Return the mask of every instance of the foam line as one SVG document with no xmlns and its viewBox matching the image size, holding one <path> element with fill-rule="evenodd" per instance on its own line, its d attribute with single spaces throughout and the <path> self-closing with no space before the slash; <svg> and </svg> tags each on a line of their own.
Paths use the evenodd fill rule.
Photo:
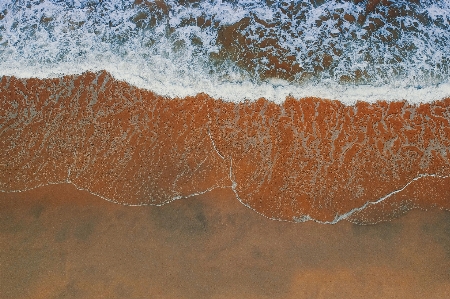
<svg viewBox="0 0 450 299">
<path fill-rule="evenodd" d="M 368 11 L 364 3 L 356 4 L 352 1 L 327 1 L 320 5 L 311 0 L 291 5 L 280 0 L 268 5 L 266 1 L 203 1 L 194 5 L 182 5 L 175 1 L 154 2 L 150 0 L 139 6 L 132 1 L 113 0 L 106 3 L 94 1 L 9 1 L 0 2 L 0 76 L 51 78 L 105 70 L 118 79 L 167 97 L 184 97 L 204 93 L 214 98 L 237 102 L 262 98 L 281 104 L 289 95 L 296 98 L 311 97 L 338 100 L 349 106 L 359 101 L 374 102 L 378 100 L 398 101 L 405 100 L 411 103 L 428 102 L 450 97 L 450 72 L 448 56 L 450 52 L 450 4 L 446 1 L 421 1 L 417 4 L 402 0 Z"/>
</svg>

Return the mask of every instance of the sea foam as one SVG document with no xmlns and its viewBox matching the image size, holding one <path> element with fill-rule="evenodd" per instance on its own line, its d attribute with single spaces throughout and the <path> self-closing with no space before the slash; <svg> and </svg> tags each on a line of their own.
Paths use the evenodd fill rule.
<svg viewBox="0 0 450 299">
<path fill-rule="evenodd" d="M 183 97 L 204 92 L 215 98 L 230 101 L 254 100 L 262 97 L 280 103 L 290 96 L 297 98 L 310 96 L 338 100 L 346 104 L 353 104 L 357 101 L 406 100 L 412 103 L 434 101 L 450 96 L 449 56 L 450 52 L 450 4 L 445 1 L 421 1 L 419 5 L 404 1 L 397 1 L 389 7 L 381 7 L 366 13 L 364 3 L 356 4 L 346 1 L 328 1 L 320 5 L 306 1 L 296 3 L 292 8 L 288 2 L 276 1 L 269 5 L 264 1 L 209 1 L 183 5 L 175 1 L 158 2 L 152 1 L 112 1 L 102 2 L 93 0 L 65 2 L 45 0 L 41 1 L 5 1 L 0 4 L 0 76 L 49 78 L 92 71 L 106 70 L 116 78 L 168 97 Z M 288 73 L 279 66 L 284 63 L 295 64 L 300 71 Z M 222 36 L 230 26 L 237 26 L 229 39 L 224 42 Z M 280 70 L 274 76 L 260 75 L 269 70 Z M 245 36 L 245 44 L 240 44 L 236 36 Z M 255 55 L 246 59 L 246 51 Z M 396 17 L 389 17 L 391 12 L 397 13 Z M 361 15 L 365 19 L 357 23 Z M 364 74 L 359 78 L 354 74 Z"/>
</svg>

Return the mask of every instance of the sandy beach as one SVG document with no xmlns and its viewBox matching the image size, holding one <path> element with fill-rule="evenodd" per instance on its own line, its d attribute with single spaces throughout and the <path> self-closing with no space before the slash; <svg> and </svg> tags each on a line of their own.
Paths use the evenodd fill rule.
<svg viewBox="0 0 450 299">
<path fill-rule="evenodd" d="M 96 298 L 219 299 L 450 298 L 450 1 L 428 0 L 314 0 L 296 1 L 238 0 L 204 1 L 152 0 L 39 0 L 0 0 L 0 299 Z"/>
<path fill-rule="evenodd" d="M 439 210 L 424 211 L 414 210 L 396 220 L 365 226 L 342 222 L 332 226 L 310 222 L 298 224 L 268 220 L 237 202 L 229 189 L 218 190 L 199 196 L 177 201 L 161 207 L 128 207 L 110 203 L 68 184 L 44 187 L 21 193 L 0 193 L 0 288 L 2 298 L 425 298 L 447 298 L 450 291 L 450 238 L 448 234 L 450 214 Z"/>
</svg>

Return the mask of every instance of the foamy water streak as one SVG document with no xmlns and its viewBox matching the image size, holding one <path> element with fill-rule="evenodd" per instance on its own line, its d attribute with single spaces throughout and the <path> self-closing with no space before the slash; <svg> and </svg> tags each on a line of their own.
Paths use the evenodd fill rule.
<svg viewBox="0 0 450 299">
<path fill-rule="evenodd" d="M 405 99 L 411 102 L 426 102 L 444 98 L 450 95 L 449 55 L 450 51 L 450 5 L 448 1 L 422 1 L 418 4 L 407 1 L 398 1 L 388 6 L 380 5 L 372 7 L 365 1 L 356 4 L 352 1 L 305 1 L 294 4 L 278 1 L 268 4 L 264 1 L 202 1 L 198 3 L 185 3 L 173 1 L 65 1 L 46 0 L 42 1 L 1 1 L 0 6 L 0 75 L 45 78 L 105 69 L 116 78 L 169 97 L 182 97 L 204 92 L 214 97 L 234 101 L 264 97 L 280 103 L 289 95 L 296 97 L 312 96 L 339 100 L 350 105 L 356 101 L 397 100 Z"/>
</svg>

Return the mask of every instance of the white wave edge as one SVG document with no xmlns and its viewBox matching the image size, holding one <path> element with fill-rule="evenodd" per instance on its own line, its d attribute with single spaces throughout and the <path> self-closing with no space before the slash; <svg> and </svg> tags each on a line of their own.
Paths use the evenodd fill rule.
<svg viewBox="0 0 450 299">
<path fill-rule="evenodd" d="M 45 67 L 41 65 L 20 67 L 16 64 L 11 66 L 0 63 L 0 76 L 14 76 L 18 78 L 37 78 L 41 79 L 61 77 L 67 75 L 79 75 L 85 72 L 97 72 L 105 70 L 118 80 L 126 82 L 136 87 L 152 91 L 159 95 L 172 98 L 194 96 L 200 93 L 204 93 L 214 98 L 238 103 L 247 100 L 255 100 L 263 98 L 281 105 L 289 96 L 298 99 L 308 97 L 314 97 L 332 100 L 337 100 L 346 105 L 353 105 L 359 101 L 372 103 L 378 101 L 406 101 L 412 104 L 428 103 L 450 97 L 450 82 L 444 82 L 434 86 L 427 86 L 422 88 L 403 86 L 397 82 L 389 85 L 378 86 L 364 85 L 353 85 L 339 84 L 335 82 L 326 82 L 315 84 L 296 85 L 286 81 L 277 79 L 257 84 L 246 80 L 231 82 L 218 81 L 213 78 L 190 76 L 184 78 L 168 76 L 159 72 L 151 73 L 144 72 L 138 65 L 134 66 L 123 62 L 111 65 L 106 65 L 101 62 L 89 64 L 85 63 L 81 65 L 71 64 Z"/>
</svg>

